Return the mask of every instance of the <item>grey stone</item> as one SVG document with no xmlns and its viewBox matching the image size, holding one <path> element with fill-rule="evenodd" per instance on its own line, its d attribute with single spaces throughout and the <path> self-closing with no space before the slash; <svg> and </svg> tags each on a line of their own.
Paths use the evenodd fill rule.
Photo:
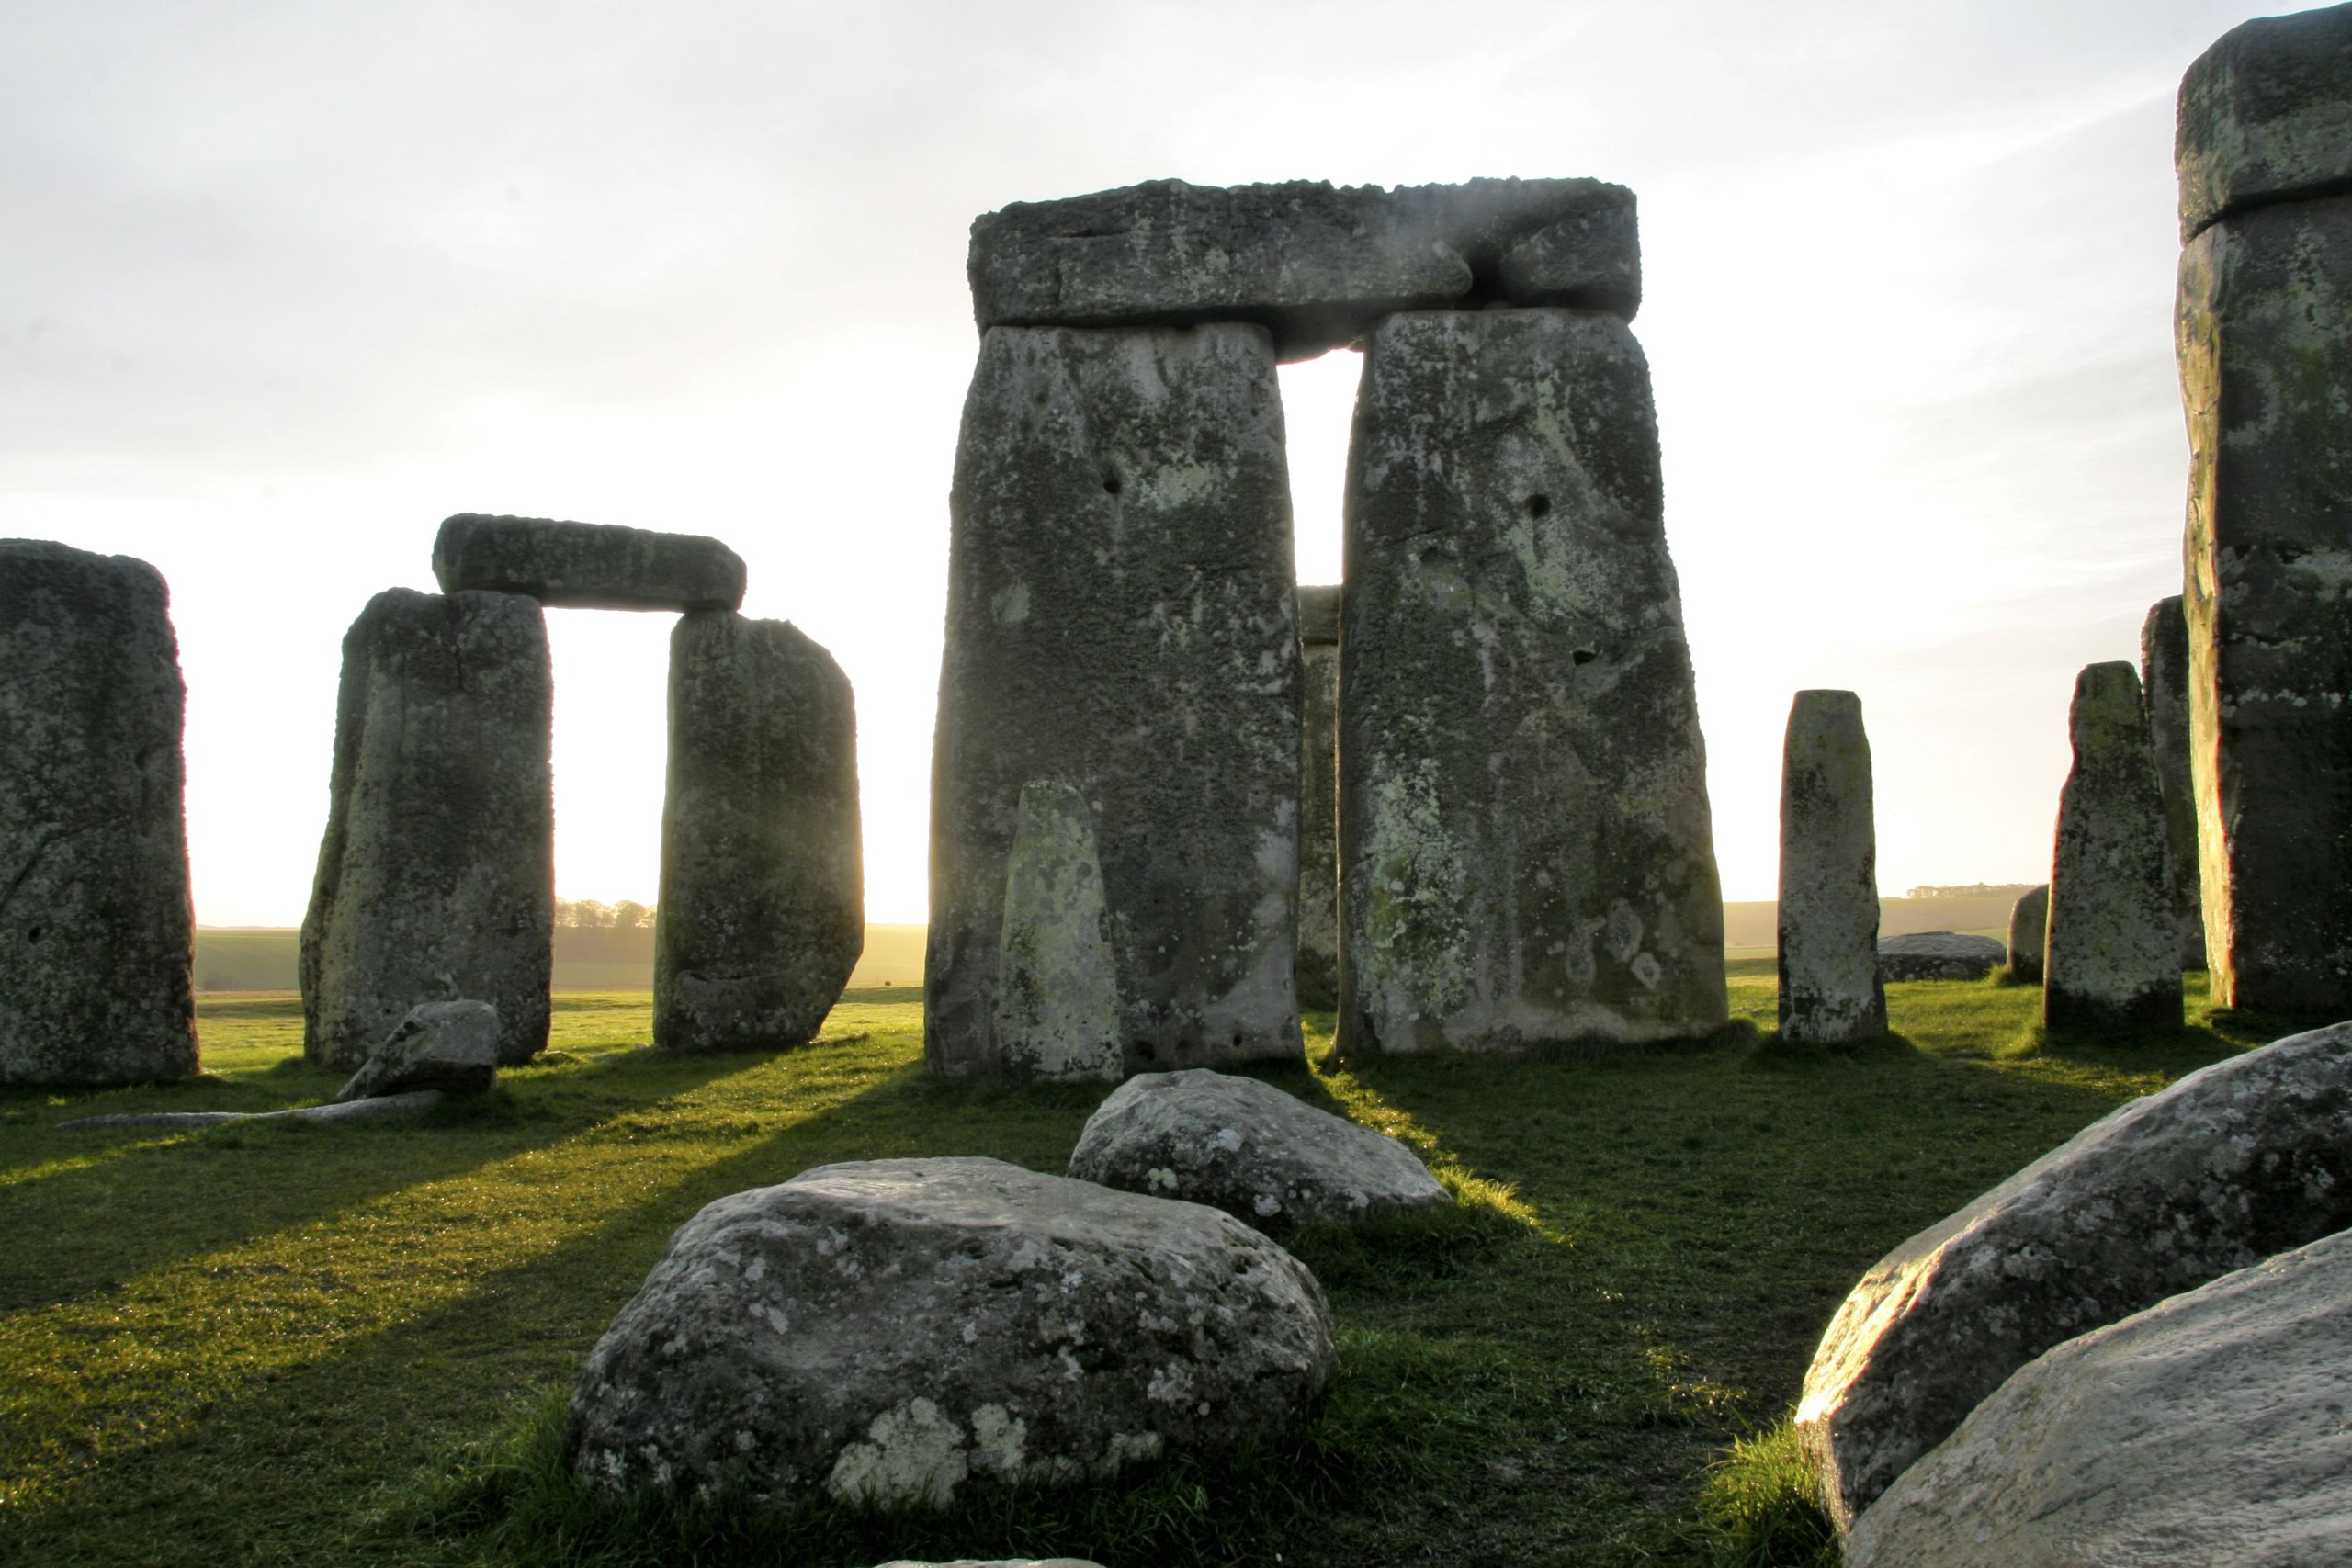
<svg viewBox="0 0 2352 1568">
<path fill-rule="evenodd" d="M 416 1114 L 440 1104 L 447 1096 L 440 1089 L 424 1089 L 384 1096 L 266 1112 L 222 1111 L 126 1113 L 104 1115 L 57 1123 L 57 1130 L 98 1130 L 146 1127 L 190 1131 L 231 1122 L 274 1121 L 330 1124 L 392 1120 Z"/>
<path fill-rule="evenodd" d="M 2122 1568 L 2267 1568 L 2352 1562 L 2352 1235 L 2338 1234 L 2225 1276 L 2057 1347 L 2018 1371 L 1857 1519 L 1842 1559 L 1849 1568 L 2010 1568 L 2018 1564 L 2094 1563 Z"/>
<path fill-rule="evenodd" d="M 2167 842 L 2167 864 L 2178 915 L 2182 968 L 2203 969 L 2205 964 L 2195 787 L 2192 770 L 2188 631 L 2184 598 L 2172 595 L 2151 607 L 2143 626 L 2141 675 L 2143 701 L 2163 804 Z"/>
<path fill-rule="evenodd" d="M 550 660 L 542 610 L 528 597 L 480 591 L 435 596 L 396 588 L 372 599 L 345 637 L 328 818 L 300 948 L 305 1054 L 314 1064 L 356 1070 L 419 1001 L 470 998 L 488 1002 L 500 1017 L 499 1064 L 521 1064 L 544 1047 L 548 1036 L 553 907 Z"/>
<path fill-rule="evenodd" d="M 2101 1030 L 2178 1027 L 2183 1015 L 2178 911 L 2169 874 L 2165 817 L 2137 671 L 2132 664 L 2119 661 L 2088 665 L 2079 674 L 2069 715 L 2074 762 L 2062 790 L 2051 884 L 2050 917 L 2044 952 L 2044 1024 L 2052 1029 Z"/>
<path fill-rule="evenodd" d="M 2119 1109 L 1956 1213 L 1901 1244 L 1869 1270 L 1838 1310 L 1811 1363 L 1796 1418 L 1801 1437 L 1819 1463 L 1829 1507 L 1846 1524 L 2017 1369 L 2055 1345 L 2242 1267 L 2352 1225 L 2352 1024 L 2289 1037 L 2213 1065 Z"/>
<path fill-rule="evenodd" d="M 741 1504 L 775 1514 L 822 1497 L 880 1506 L 941 1506 L 979 1491 L 1107 1479 L 1133 1463 L 1178 1455 L 1214 1456 L 1284 1436 L 1309 1417 L 1334 1373 L 1331 1318 L 1313 1275 L 1273 1243 L 1219 1211 L 1034 1173 L 989 1158 L 933 1158 L 828 1166 L 710 1203 L 674 1235 L 664 1256 L 590 1354 L 571 1399 L 565 1444 L 574 1475 L 596 1494 Z"/>
<path fill-rule="evenodd" d="M 926 980 L 926 1047 L 933 1070 L 954 1076 L 1001 1068 L 994 1033 L 1008 870 L 1024 788 L 1036 780 L 1074 786 L 1092 811 L 1119 999 L 1126 1071 L 1302 1055 L 1293 976 L 1299 803 L 1299 647 L 1281 407 L 1271 345 L 1261 327 L 1217 324 L 1182 332 L 994 328 L 986 335 L 965 412 L 953 496 L 947 622 L 933 757 L 932 905 Z"/>
<path fill-rule="evenodd" d="M 2178 91 L 2176 149 L 2184 242 L 2224 216 L 2264 204 L 2342 193 L 2352 186 L 2352 6 L 2336 6 L 2248 21 L 2230 30 L 2188 67 Z"/>
<path fill-rule="evenodd" d="M 826 650 L 790 624 L 708 610 L 682 615 L 671 637 L 668 763 L 654 973 L 654 1042 L 673 1049 L 770 1048 L 801 1045 L 814 1037 L 848 980 L 864 945 L 861 829 L 854 696 L 850 682 Z"/>
<path fill-rule="evenodd" d="M 1942 931 L 1882 938 L 1877 944 L 1879 971 L 1882 981 L 1982 980 L 2007 959 L 2005 945 L 1998 940 Z"/>
<path fill-rule="evenodd" d="M 1674 569 L 1663 529 L 1659 459 L 1646 361 L 1623 321 L 1593 311 L 1512 310 L 1391 315 L 1372 336 L 1351 448 L 1340 747 L 1344 960 L 1339 1040 L 1343 1050 L 1492 1049 L 1557 1041 L 1644 1041 L 1706 1035 L 1726 1020 L 1722 906 L 1712 841 L 1702 744 Z"/>
<path fill-rule="evenodd" d="M 1385 1213 L 1446 1207 L 1454 1201 L 1418 1156 L 1396 1139 L 1313 1107 L 1267 1083 L 1205 1070 L 1139 1075 L 1114 1089 L 1088 1120 L 1066 1170 L 1073 1178 L 1134 1192 L 1209 1204 L 1269 1235 L 1281 1235 L 1302 1224 L 1349 1223 Z"/>
<path fill-rule="evenodd" d="M 435 540 L 432 560 L 436 581 L 445 592 L 479 590 L 525 594 L 546 605 L 620 610 L 736 610 L 745 594 L 746 567 L 739 556 L 716 538 L 585 523 L 500 515 L 458 514 L 444 521 Z"/>
<path fill-rule="evenodd" d="M 1340 588 L 1334 586 L 1301 586 L 1298 594 L 1302 651 L 1299 874 L 1295 983 L 1299 1004 L 1304 1008 L 1332 1009 L 1338 1005 L 1339 922 L 1337 813 L 1337 719 L 1339 690 Z"/>
<path fill-rule="evenodd" d="M 1782 1039 L 1800 1043 L 1838 1043 L 1885 1034 L 1887 1018 L 1877 950 L 1879 918 L 1871 759 L 1859 696 L 1848 691 L 1811 690 L 1796 693 L 1786 730 L 1781 808 L 1778 928 L 1779 1031 Z"/>
<path fill-rule="evenodd" d="M 462 1094 L 485 1092 L 494 1085 L 496 1073 L 499 1025 L 495 1010 L 484 1002 L 462 1000 L 420 1004 L 407 1014 L 334 1098 L 341 1103 L 430 1089 Z"/>
<path fill-rule="evenodd" d="M 1046 1560 L 961 1560 L 942 1563 L 928 1563 L 907 1559 L 880 1565 L 880 1568 L 1098 1568 L 1098 1564 L 1083 1560 L 1058 1558 Z"/>
<path fill-rule="evenodd" d="M 2050 897 L 2049 884 L 2041 885 L 2020 896 L 2013 907 L 2008 928 L 2008 966 L 2011 976 L 2018 982 L 2036 985 L 2042 984 Z"/>
<path fill-rule="evenodd" d="M 1154 327 L 1212 321 L 1250 321 L 1268 327 L 1281 359 L 1305 359 L 1361 338 L 1392 311 L 1506 304 L 1599 309 L 1630 321 L 1641 299 L 1634 193 L 1594 179 L 1475 180 L 1460 186 L 1333 187 L 1320 181 L 1215 188 L 1168 179 L 1056 201 L 1014 204 L 974 220 L 967 267 L 978 325 Z"/>
<path fill-rule="evenodd" d="M 183 807 L 183 688 L 164 581 L 152 566 L 130 558 L 96 555 L 50 541 L 0 539 L 0 1084 L 103 1085 L 176 1078 L 198 1070 L 192 984 L 193 931 Z"/>
<path fill-rule="evenodd" d="M 1008 857 L 994 1032 L 1003 1066 L 1017 1077 L 1119 1079 L 1125 1070 L 1115 962 L 1104 930 L 1107 909 L 1091 808 L 1075 786 L 1037 779 L 1023 788 L 1013 846 Z"/>
</svg>

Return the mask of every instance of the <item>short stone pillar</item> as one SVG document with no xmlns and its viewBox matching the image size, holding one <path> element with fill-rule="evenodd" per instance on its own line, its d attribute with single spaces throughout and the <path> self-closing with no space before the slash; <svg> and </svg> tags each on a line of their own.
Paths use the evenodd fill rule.
<svg viewBox="0 0 2352 1568">
<path fill-rule="evenodd" d="M 1782 1039 L 1798 1043 L 1837 1043 L 1883 1035 L 1888 1025 L 1877 947 L 1880 909 L 1875 874 L 1875 832 L 1871 759 L 1859 696 L 1849 691 L 1811 690 L 1795 694 L 1785 736 L 1778 913 L 1779 1029 Z"/>
<path fill-rule="evenodd" d="M 2143 698 L 2164 805 L 2169 866 L 2179 912 L 2183 968 L 2205 968 L 2197 816 L 2191 759 L 2188 632 L 2183 597 L 2176 595 L 2160 601 L 2150 609 L 2143 626 L 2141 672 Z"/>
<path fill-rule="evenodd" d="M 2119 661 L 2089 665 L 2078 676 L 2069 716 L 2074 762 L 2063 789 L 2053 856 L 2045 965 L 2043 1021 L 2054 1031 L 2178 1027 L 2183 1003 L 2177 920 L 2161 795 L 2135 667 Z"/>
<path fill-rule="evenodd" d="M 0 1084 L 106 1085 L 181 1077 L 198 1070 L 192 983 L 192 918 L 184 820 L 183 725 L 185 699 L 164 580 L 150 564 L 127 557 L 96 555 L 49 541 L 0 539 Z"/>
<path fill-rule="evenodd" d="M 1302 649 L 1300 864 L 1295 975 L 1300 1006 L 1330 1010 L 1338 1005 L 1340 963 L 1337 815 L 1337 732 L 1340 588 L 1330 586 L 1300 586 L 1297 596 Z"/>
<path fill-rule="evenodd" d="M 356 1069 L 419 1002 L 464 999 L 486 1002 L 498 1011 L 500 1065 L 525 1063 L 547 1043 L 553 903 L 550 657 L 543 614 L 532 598 L 480 590 L 438 595 L 394 588 L 372 598 L 345 637 L 328 819 L 300 943 L 306 1057 L 324 1066 Z"/>
<path fill-rule="evenodd" d="M 1023 788 L 1015 839 L 1008 862 L 993 1034 L 1003 1066 L 1015 1077 L 1119 1079 L 1125 1073 L 1116 964 L 1105 930 L 1107 908 L 1091 807 L 1073 785 L 1040 779 Z"/>
<path fill-rule="evenodd" d="M 862 844 L 852 684 L 827 651 L 790 624 L 718 610 L 682 615 L 670 638 L 669 740 L 654 974 L 654 1043 L 666 1049 L 780 1048 L 803 1044 L 815 1036 L 845 985 L 863 949 Z"/>
<path fill-rule="evenodd" d="M 1351 448 L 1340 743 L 1344 956 L 1339 1038 L 1343 1050 L 1494 1049 L 1550 1041 L 1643 1041 L 1705 1035 L 1726 1020 L 1723 924 L 1699 722 L 1674 570 L 1664 536 L 1658 447 L 1645 359 L 1623 321 L 1595 311 L 1538 309 L 1388 315 L 1372 333 Z"/>
<path fill-rule="evenodd" d="M 964 414 L 953 492 L 947 620 L 933 759 L 932 904 L 926 979 L 926 1048 L 933 1070 L 951 1076 L 998 1070 L 1005 1064 L 996 1037 L 1009 873 L 1026 790 L 1040 780 L 1077 790 L 1091 812 L 1117 982 L 1124 1072 L 1301 1055 L 1294 973 L 1299 806 L 1299 637 L 1281 406 L 1272 343 L 1262 327 L 1217 323 L 1187 330 L 994 327 L 986 333 Z"/>
<path fill-rule="evenodd" d="M 2050 886 L 2047 883 L 2022 894 L 2014 904 L 2009 919 L 2007 938 L 2007 969 L 2011 979 L 2021 984 L 2041 985 L 2044 976 L 2044 958 L 2050 903 Z"/>
</svg>

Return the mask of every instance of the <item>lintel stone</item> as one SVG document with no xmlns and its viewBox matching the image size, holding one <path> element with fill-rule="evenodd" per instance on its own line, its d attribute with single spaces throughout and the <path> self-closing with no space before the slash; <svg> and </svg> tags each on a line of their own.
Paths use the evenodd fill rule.
<svg viewBox="0 0 2352 1568">
<path fill-rule="evenodd" d="M 444 521 L 435 543 L 432 568 L 444 592 L 480 590 L 523 594 L 550 606 L 628 610 L 733 610 L 741 607 L 747 572 L 742 559 L 718 539 L 620 526 L 512 516 L 458 514 Z"/>
<path fill-rule="evenodd" d="M 2352 189 L 2352 4 L 2250 20 L 2226 33 L 2188 68 L 2178 90 L 2176 145 L 2183 242 L 2228 214 L 2260 205 L 2341 194 Z"/>
</svg>

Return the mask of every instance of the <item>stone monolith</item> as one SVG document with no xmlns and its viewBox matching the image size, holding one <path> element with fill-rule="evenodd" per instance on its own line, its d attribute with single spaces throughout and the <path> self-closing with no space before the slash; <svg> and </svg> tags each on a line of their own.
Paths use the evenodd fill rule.
<svg viewBox="0 0 2352 1568">
<path fill-rule="evenodd" d="M 2010 976 L 2018 983 L 2037 985 L 2042 984 L 2050 897 L 2050 886 L 2046 883 L 2025 893 L 2014 903 L 2008 925 L 2007 963 Z"/>
<path fill-rule="evenodd" d="M 802 1044 L 813 1038 L 846 983 L 863 947 L 862 852 L 854 697 L 850 682 L 826 650 L 787 622 L 751 619 L 727 610 L 683 615 L 671 637 L 668 763 L 654 975 L 654 1042 L 670 1049 L 775 1048 Z"/>
<path fill-rule="evenodd" d="M 1008 871 L 1024 789 L 1043 779 L 1077 789 L 1092 813 L 1118 993 L 1125 1071 L 1297 1055 L 1302 1049 L 1293 975 L 1299 815 L 1299 645 L 1281 407 L 1272 344 L 1262 327 L 1226 324 L 1167 331 L 995 328 L 986 334 L 964 415 L 953 493 L 947 622 L 933 758 L 932 907 L 926 981 L 927 1054 L 935 1071 L 957 1076 L 1003 1066 L 995 1033 Z"/>
<path fill-rule="evenodd" d="M 1125 1071 L 1116 965 L 1104 927 L 1107 909 L 1091 809 L 1075 786 L 1055 781 L 1033 779 L 1022 791 L 1017 828 L 1007 864 L 994 1033 L 1003 1066 L 1017 1077 L 1118 1079 Z"/>
<path fill-rule="evenodd" d="M 2143 700 L 2163 803 L 2168 852 L 2167 862 L 2178 913 L 2182 967 L 2199 970 L 2205 966 L 2196 805 L 2190 750 L 2188 636 L 2183 597 L 2173 595 L 2152 606 L 2143 626 L 2141 673 Z"/>
<path fill-rule="evenodd" d="M 1344 950 L 1340 1037 L 1343 1050 L 1492 1049 L 1554 1041 L 1638 1041 L 1704 1035 L 1726 1019 L 1722 912 L 1690 664 L 1663 524 L 1659 457 L 1646 361 L 1624 322 L 1596 311 L 1530 310 L 1395 314 L 1378 324 L 1368 352 L 1351 458 L 1340 747 Z"/>
<path fill-rule="evenodd" d="M 620 526 L 504 515 L 460 514 L 445 519 L 434 544 L 433 569 L 445 593 L 476 589 L 526 594 L 551 606 L 625 610 L 733 610 L 740 607 L 745 591 L 746 568 L 740 557 L 718 539 Z"/>
<path fill-rule="evenodd" d="M 2062 791 L 2050 888 L 2050 916 L 2044 954 L 2044 1024 L 2053 1029 L 2107 1030 L 2177 1027 L 2183 1006 L 2177 906 L 2171 885 L 2163 805 L 2137 671 L 2129 662 L 2087 665 L 2078 677 L 2069 715 L 2074 762 Z"/>
<path fill-rule="evenodd" d="M 1340 587 L 1301 586 L 1298 596 L 1302 651 L 1300 865 L 1295 974 L 1300 1006 L 1329 1010 L 1338 1005 L 1339 922 L 1337 813 L 1337 720 L 1339 687 Z"/>
<path fill-rule="evenodd" d="M 198 1070 L 192 979 L 192 919 L 183 801 L 183 686 L 164 579 L 148 563 L 43 540 L 0 539 L 0 1084 L 102 1085 L 181 1077 Z"/>
<path fill-rule="evenodd" d="M 2263 205 L 2344 193 L 2352 175 L 2352 5 L 2338 5 L 2247 21 L 2224 35 L 2188 68 L 2178 90 L 2176 146 L 2184 242 L 2230 213 Z"/>
<path fill-rule="evenodd" d="M 300 947 L 306 1056 L 323 1066 L 357 1068 L 418 1003 L 465 998 L 486 1002 L 498 1011 L 500 1065 L 523 1063 L 545 1046 L 548 1027 L 553 902 L 550 656 L 542 610 L 530 597 L 481 591 L 436 595 L 394 588 L 372 598 L 345 637 L 328 817 Z"/>
<path fill-rule="evenodd" d="M 1782 1039 L 1798 1043 L 1837 1043 L 1883 1035 L 1888 1025 L 1877 947 L 1879 919 L 1871 759 L 1859 696 L 1849 691 L 1812 690 L 1796 693 L 1785 734 L 1778 911 L 1779 1029 Z"/>
</svg>

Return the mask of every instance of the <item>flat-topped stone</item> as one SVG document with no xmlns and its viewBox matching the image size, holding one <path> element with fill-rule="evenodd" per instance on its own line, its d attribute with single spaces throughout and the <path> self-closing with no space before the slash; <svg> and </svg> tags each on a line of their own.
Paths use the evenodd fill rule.
<svg viewBox="0 0 2352 1568">
<path fill-rule="evenodd" d="M 2259 205 L 2342 193 L 2352 188 L 2352 5 L 2339 5 L 2290 15 L 2256 18 L 2231 29 L 2188 67 L 2178 90 L 2176 150 L 2184 241 L 2229 213 Z"/>
<path fill-rule="evenodd" d="M 2006 958 L 2006 947 L 1999 940 L 1943 931 L 1883 938 L 1878 942 L 1879 969 L 1883 982 L 1937 979 L 1983 979 Z"/>
<path fill-rule="evenodd" d="M 716 538 L 587 523 L 501 515 L 457 514 L 443 522 L 433 549 L 433 570 L 444 592 L 481 590 L 523 594 L 552 606 L 630 610 L 732 610 L 741 607 L 747 573 L 741 558 Z"/>
</svg>

